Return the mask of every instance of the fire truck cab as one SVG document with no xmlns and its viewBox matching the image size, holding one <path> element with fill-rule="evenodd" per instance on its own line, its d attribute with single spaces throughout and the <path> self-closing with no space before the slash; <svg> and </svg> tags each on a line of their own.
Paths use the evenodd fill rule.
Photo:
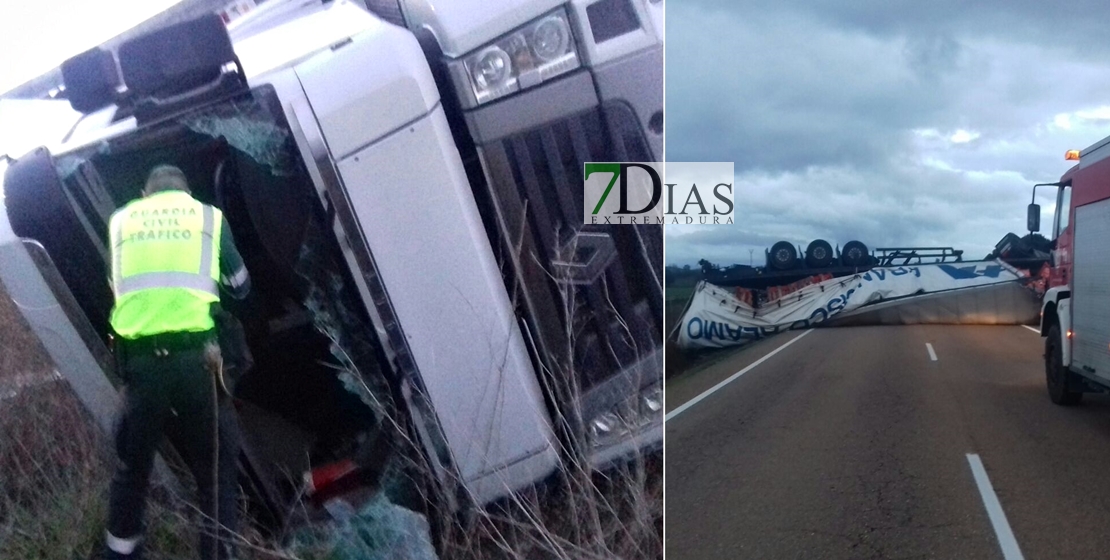
<svg viewBox="0 0 1110 560">
<path fill-rule="evenodd" d="M 1068 151 L 1067 159 L 1079 161 L 1058 182 L 1041 185 L 1057 188 L 1052 233 L 1053 249 L 1048 268 L 1048 286 L 1042 305 L 1040 332 L 1045 339 L 1046 381 L 1050 399 L 1058 405 L 1077 405 L 1085 392 L 1105 392 L 1110 389 L 1110 322 L 1110 290 L 1106 281 L 1110 266 L 1110 208 L 1110 136 L 1083 150 Z M 1040 207 L 1033 202 L 1029 207 L 1028 219 L 1031 232 L 1039 229 Z"/>
</svg>

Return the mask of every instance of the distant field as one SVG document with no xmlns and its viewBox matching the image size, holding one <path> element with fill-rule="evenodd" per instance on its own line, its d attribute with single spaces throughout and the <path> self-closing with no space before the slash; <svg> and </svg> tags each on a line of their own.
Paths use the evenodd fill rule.
<svg viewBox="0 0 1110 560">
<path fill-rule="evenodd" d="M 666 333 L 668 334 L 680 320 L 683 309 L 693 292 L 698 279 L 693 277 L 685 277 L 674 281 L 668 280 L 665 287 L 665 317 Z"/>
</svg>

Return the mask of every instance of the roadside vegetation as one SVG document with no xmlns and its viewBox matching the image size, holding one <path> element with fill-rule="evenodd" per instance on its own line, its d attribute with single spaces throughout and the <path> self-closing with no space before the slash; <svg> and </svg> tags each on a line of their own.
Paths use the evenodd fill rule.
<svg viewBox="0 0 1110 560">
<path fill-rule="evenodd" d="M 697 361 L 679 348 L 672 334 L 679 325 L 686 306 L 694 292 L 696 286 L 703 276 L 702 268 L 694 268 L 688 265 L 682 267 L 671 265 L 665 268 L 664 298 L 665 302 L 665 314 L 666 322 L 664 332 L 667 356 L 665 367 L 665 377 L 670 378 L 687 370 Z"/>
<path fill-rule="evenodd" d="M 99 432 L 65 382 L 58 378 L 50 361 L 8 296 L 0 290 L 0 559 L 74 560 L 97 557 L 104 534 L 108 484 L 115 459 L 108 436 Z M 439 529 L 440 558 L 474 559 L 497 558 L 559 559 L 662 558 L 662 451 L 618 465 L 602 473 L 593 472 L 573 454 L 552 482 L 464 515 L 436 513 L 430 524 Z M 190 500 L 158 484 L 152 490 L 148 508 L 145 553 L 149 560 L 195 558 L 196 512 Z M 240 556 L 254 560 L 287 559 L 362 558 L 339 546 L 289 546 L 281 537 L 265 539 L 245 515 Z"/>
</svg>

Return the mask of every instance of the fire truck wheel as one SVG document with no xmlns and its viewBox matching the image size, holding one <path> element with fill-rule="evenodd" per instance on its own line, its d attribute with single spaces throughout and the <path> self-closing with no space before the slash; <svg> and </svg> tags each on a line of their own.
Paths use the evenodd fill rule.
<svg viewBox="0 0 1110 560">
<path fill-rule="evenodd" d="M 1046 379 L 1049 396 L 1053 403 L 1064 406 L 1069 406 L 1077 404 L 1081 401 L 1083 393 L 1071 390 L 1071 374 L 1064 366 L 1062 362 L 1062 351 L 1060 337 L 1060 329 L 1058 325 L 1053 325 L 1049 330 L 1045 342 Z"/>
<path fill-rule="evenodd" d="M 789 270 L 793 269 L 797 266 L 798 256 L 797 251 L 792 244 L 786 241 L 781 241 L 774 244 L 770 251 L 770 266 L 776 270 Z"/>
<path fill-rule="evenodd" d="M 806 265 L 811 268 L 823 268 L 829 266 L 834 261 L 834 255 L 832 247 L 828 242 L 822 239 L 818 239 L 813 241 L 808 245 L 805 253 Z"/>
</svg>

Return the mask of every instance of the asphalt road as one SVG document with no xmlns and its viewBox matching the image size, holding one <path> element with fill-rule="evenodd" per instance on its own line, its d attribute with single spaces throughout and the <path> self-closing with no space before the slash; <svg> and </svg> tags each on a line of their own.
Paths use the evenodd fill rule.
<svg viewBox="0 0 1110 560">
<path fill-rule="evenodd" d="M 1110 558 L 1110 396 L 1088 395 L 1078 408 L 1053 406 L 1044 389 L 1043 339 L 1023 326 L 916 326 L 817 329 L 796 341 L 710 395 L 674 416 L 676 408 L 799 335 L 791 333 L 755 345 L 700 371 L 668 382 L 666 437 L 666 550 L 669 560 L 693 558 L 818 559 L 861 558 L 1005 558 L 1000 538 L 1008 525 L 1021 555 L 1028 559 Z M 1006 522 L 996 531 L 967 455 L 978 455 Z"/>
</svg>

